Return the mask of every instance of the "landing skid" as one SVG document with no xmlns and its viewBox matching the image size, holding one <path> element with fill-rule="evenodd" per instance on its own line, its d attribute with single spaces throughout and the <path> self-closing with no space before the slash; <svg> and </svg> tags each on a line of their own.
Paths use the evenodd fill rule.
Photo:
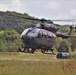
<svg viewBox="0 0 76 75">
<path fill-rule="evenodd" d="M 29 53 L 33 53 L 33 55 L 36 49 L 32 48 L 29 48 L 25 47 L 21 44 L 19 48 L 18 49 L 19 52 Z M 48 50 L 41 49 L 41 52 L 44 53 L 48 52 Z M 52 54 L 56 55 L 55 54 L 54 51 L 52 50 L 54 49 L 49 50 L 53 53 Z"/>
<path fill-rule="evenodd" d="M 31 53 L 35 54 L 34 53 L 35 49 L 29 48 L 20 48 L 19 46 L 19 50 L 18 48 L 19 52 Z"/>
</svg>

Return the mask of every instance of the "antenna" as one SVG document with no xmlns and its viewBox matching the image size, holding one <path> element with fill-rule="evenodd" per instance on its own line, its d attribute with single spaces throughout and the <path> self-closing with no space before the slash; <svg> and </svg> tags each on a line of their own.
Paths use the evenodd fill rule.
<svg viewBox="0 0 76 75">
<path fill-rule="evenodd" d="M 73 20 L 73 25 L 72 23 L 73 27 L 75 27 L 74 22 Z"/>
<path fill-rule="evenodd" d="M 76 30 L 75 20 L 74 22 L 73 20 L 73 24 L 72 24 L 74 29 Z"/>
</svg>

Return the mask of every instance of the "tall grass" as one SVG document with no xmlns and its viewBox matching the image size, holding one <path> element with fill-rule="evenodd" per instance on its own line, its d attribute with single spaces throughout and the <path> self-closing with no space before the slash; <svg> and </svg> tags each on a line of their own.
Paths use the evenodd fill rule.
<svg viewBox="0 0 76 75">
<path fill-rule="evenodd" d="M 56 61 L 51 62 L 53 61 L 50 62 L 46 61 L 16 61 L 10 60 L 12 61 L 7 61 L 3 60 L 5 61 L 0 61 L 0 75 L 58 75 L 63 74 L 64 75 L 63 68 L 64 66 L 65 68 L 66 61 L 65 63 L 61 61 L 60 62 Z"/>
<path fill-rule="evenodd" d="M 75 71 L 71 71 L 69 68 L 69 65 L 73 62 L 74 65 L 76 62 L 74 61 L 70 61 L 72 60 L 68 61 L 70 60 L 59 60 L 55 58 L 57 56 L 53 55 L 47 55 L 39 53 L 37 54 L 32 55 L 34 54 L 27 54 L 17 53 L 19 54 L 15 53 L 0 53 L 0 58 L 1 56 L 0 61 L 0 75 L 76 75 L 76 69 Z M 27 61 L 24 59 L 41 59 L 37 61 L 35 60 L 31 60 Z M 76 66 L 75 64 L 74 66 Z M 20 59 L 22 60 L 19 60 Z"/>
</svg>

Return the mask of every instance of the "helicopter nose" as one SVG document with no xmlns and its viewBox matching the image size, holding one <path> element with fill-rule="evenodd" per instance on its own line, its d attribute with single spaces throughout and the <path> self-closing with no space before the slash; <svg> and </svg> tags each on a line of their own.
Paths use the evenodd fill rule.
<svg viewBox="0 0 76 75">
<path fill-rule="evenodd" d="M 28 37 L 24 36 L 22 36 L 21 39 L 24 44 L 28 43 L 28 39 L 29 41 Z"/>
<path fill-rule="evenodd" d="M 21 38 L 23 43 L 25 43 L 29 42 L 30 38 L 27 36 L 22 36 Z"/>
<path fill-rule="evenodd" d="M 28 40 L 31 39 L 27 36 L 22 36 L 21 39 L 26 40 Z"/>
</svg>

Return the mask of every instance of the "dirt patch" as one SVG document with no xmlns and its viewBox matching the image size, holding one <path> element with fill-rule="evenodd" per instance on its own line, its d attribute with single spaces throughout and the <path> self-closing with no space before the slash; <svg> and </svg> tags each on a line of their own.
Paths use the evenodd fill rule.
<svg viewBox="0 0 76 75">
<path fill-rule="evenodd" d="M 75 59 L 70 62 L 69 63 L 64 69 L 66 71 L 72 72 L 76 72 L 76 59 Z"/>
</svg>

